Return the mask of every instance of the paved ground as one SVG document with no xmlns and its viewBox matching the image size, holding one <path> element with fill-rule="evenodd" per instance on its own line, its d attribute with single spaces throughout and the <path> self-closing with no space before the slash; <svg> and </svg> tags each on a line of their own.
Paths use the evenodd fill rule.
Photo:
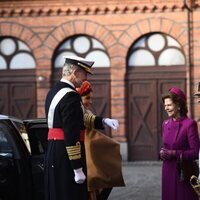
<svg viewBox="0 0 200 200">
<path fill-rule="evenodd" d="M 123 174 L 126 185 L 126 187 L 115 187 L 112 191 L 110 195 L 109 200 L 160 200 L 161 198 L 161 167 L 162 163 L 160 162 L 133 162 L 129 163 L 123 163 Z"/>
</svg>

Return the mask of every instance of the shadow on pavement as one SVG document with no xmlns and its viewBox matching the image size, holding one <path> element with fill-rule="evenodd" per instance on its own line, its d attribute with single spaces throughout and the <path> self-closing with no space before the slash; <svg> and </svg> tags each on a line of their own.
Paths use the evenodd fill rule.
<svg viewBox="0 0 200 200">
<path fill-rule="evenodd" d="M 162 162 L 158 161 L 144 161 L 140 162 L 124 162 L 122 167 L 123 175 L 126 186 L 124 187 L 114 187 L 109 197 L 109 200 L 160 200 L 161 198 L 161 170 Z"/>
</svg>

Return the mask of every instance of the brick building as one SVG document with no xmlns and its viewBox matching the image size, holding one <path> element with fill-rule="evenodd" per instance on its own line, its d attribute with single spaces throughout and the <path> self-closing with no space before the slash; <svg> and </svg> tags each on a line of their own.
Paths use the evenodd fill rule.
<svg viewBox="0 0 200 200">
<path fill-rule="evenodd" d="M 84 56 L 95 60 L 94 75 L 89 77 L 94 89 L 93 111 L 100 115 L 120 119 L 120 130 L 116 132 L 106 132 L 120 142 L 123 158 L 130 160 L 157 160 L 157 156 L 161 143 L 161 123 L 165 117 L 160 96 L 172 86 L 178 86 L 186 91 L 188 99 L 189 115 L 198 120 L 200 116 L 200 106 L 195 101 L 193 95 L 200 80 L 200 58 L 199 54 L 200 46 L 200 0 L 123 0 L 70 0 L 66 1 L 58 0 L 7 1 L 1 0 L 0 5 L 0 107 L 0 113 L 13 115 L 21 118 L 38 117 L 44 117 L 44 101 L 49 88 L 60 78 L 62 63 L 62 57 L 66 54 Z"/>
</svg>

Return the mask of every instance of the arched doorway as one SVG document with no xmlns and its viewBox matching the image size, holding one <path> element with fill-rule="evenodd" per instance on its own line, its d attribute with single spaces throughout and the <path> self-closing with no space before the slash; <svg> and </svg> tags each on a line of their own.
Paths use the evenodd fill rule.
<svg viewBox="0 0 200 200">
<path fill-rule="evenodd" d="M 35 60 L 28 45 L 22 41 L 16 38 L 7 36 L 5 37 L 0 37 L 0 97 L 0 114 L 11 115 L 23 119 L 31 118 L 36 117 L 36 102 L 35 104 L 36 97 L 35 65 L 36 66 Z"/>
<path fill-rule="evenodd" d="M 91 109 L 95 114 L 104 117 L 110 117 L 110 60 L 107 53 L 105 48 L 101 42 L 94 38 L 89 36 L 80 34 L 81 35 L 76 35 L 69 38 L 62 42 L 55 51 L 52 64 L 53 68 L 52 84 L 54 84 L 61 79 L 61 72 L 64 61 L 63 56 L 69 55 L 72 56 L 79 56 L 96 61 L 92 69 L 94 75 L 89 75 L 88 78 L 92 85 L 93 91 L 93 103 Z M 104 131 L 108 134 L 110 134 L 110 130 L 108 129 Z"/>
<path fill-rule="evenodd" d="M 161 100 L 162 94 L 166 92 L 170 87 L 175 86 L 179 87 L 185 90 L 186 86 L 185 59 L 184 53 L 180 44 L 175 39 L 168 35 L 160 33 L 151 33 L 140 38 L 133 44 L 129 52 L 127 62 L 128 69 L 127 70 L 127 116 L 128 122 L 127 126 L 128 140 L 128 160 L 158 160 L 158 154 L 161 144 L 161 126 L 162 122 L 166 116 L 163 107 Z"/>
</svg>

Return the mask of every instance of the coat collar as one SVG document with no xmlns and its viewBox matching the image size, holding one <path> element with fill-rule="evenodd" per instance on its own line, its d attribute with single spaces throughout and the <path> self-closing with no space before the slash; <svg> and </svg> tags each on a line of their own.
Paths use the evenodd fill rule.
<svg viewBox="0 0 200 200">
<path fill-rule="evenodd" d="M 174 140 L 176 140 L 180 131 L 180 126 L 181 128 L 182 123 L 187 117 L 188 116 L 184 116 L 182 117 L 177 119 L 176 121 L 171 118 L 169 121 L 170 121 L 169 124 L 169 126 L 173 127 L 173 129 L 175 133 L 174 132 L 175 136 L 174 134 Z"/>
</svg>

